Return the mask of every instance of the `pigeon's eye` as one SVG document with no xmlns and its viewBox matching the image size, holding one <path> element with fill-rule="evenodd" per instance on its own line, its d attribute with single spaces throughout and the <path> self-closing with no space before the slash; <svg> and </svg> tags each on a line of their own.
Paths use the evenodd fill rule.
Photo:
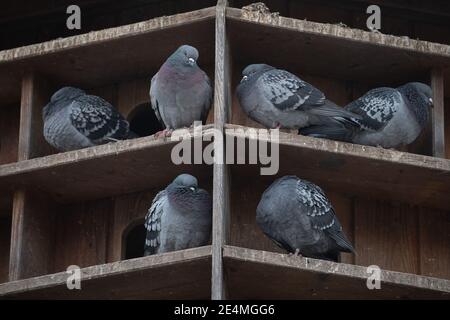
<svg viewBox="0 0 450 320">
<path fill-rule="evenodd" d="M 188 62 L 189 65 L 194 65 L 195 64 L 195 60 L 192 58 L 188 58 L 187 62 Z"/>
</svg>

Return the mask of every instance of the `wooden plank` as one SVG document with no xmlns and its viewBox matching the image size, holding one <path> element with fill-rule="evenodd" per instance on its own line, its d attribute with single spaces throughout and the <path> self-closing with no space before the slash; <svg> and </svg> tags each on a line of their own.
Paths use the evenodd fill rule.
<svg viewBox="0 0 450 320">
<path fill-rule="evenodd" d="M 358 196 L 396 201 L 430 207 L 446 209 L 450 208 L 450 201 L 448 194 L 450 183 L 450 164 L 448 160 L 377 148 L 295 135 L 280 132 L 279 159 L 280 167 L 277 175 L 281 176 L 295 172 L 301 173 L 302 177 L 312 181 L 328 190 Z M 250 177 L 259 174 L 260 165 L 250 165 L 232 165 L 233 176 Z M 248 138 L 248 128 L 234 125 L 227 125 L 226 135 L 232 137 Z M 243 132 L 236 131 L 237 128 L 243 129 Z"/>
<path fill-rule="evenodd" d="M 221 300 L 226 298 L 226 290 L 223 272 L 222 249 L 223 245 L 227 242 L 229 235 L 229 175 L 227 165 L 215 162 L 213 170 L 213 216 L 212 239 L 212 267 L 211 290 L 211 299 L 216 300 Z M 231 100 L 230 85 L 230 59 L 228 43 L 226 31 L 226 23 L 225 12 L 227 4 L 227 0 L 219 0 L 216 10 L 216 14 L 215 59 L 216 63 L 215 67 L 214 104 L 215 108 L 214 115 L 214 128 L 222 133 L 224 124 L 226 123 L 230 113 L 229 109 Z M 224 150 L 216 148 L 214 152 L 218 154 L 219 161 L 224 162 L 225 156 Z M 214 141 L 216 147 L 218 142 Z"/>
<path fill-rule="evenodd" d="M 194 165 L 186 164 L 174 165 L 171 159 L 172 147 L 179 141 L 172 141 L 168 138 L 143 137 L 69 152 L 62 153 L 0 166 L 0 190 L 8 190 L 15 187 L 27 186 L 36 190 L 41 190 L 50 194 L 54 200 L 61 202 L 77 201 L 102 198 L 110 196 L 146 190 L 155 186 L 167 185 L 177 175 L 183 172 L 188 172 L 200 178 L 211 177 L 213 168 L 205 164 Z M 202 130 L 203 137 L 212 137 L 210 127 L 204 126 Z M 194 129 L 190 129 L 188 139 L 192 139 Z M 191 149 L 195 145 L 191 143 Z M 162 166 L 165 170 L 161 171 Z"/>
<path fill-rule="evenodd" d="M 83 267 L 102 264 L 107 262 L 107 248 L 109 219 L 113 212 L 113 199 L 103 199 L 101 200 L 84 202 L 63 206 L 59 206 L 56 211 L 57 212 L 54 233 L 55 245 L 55 249 L 52 253 L 52 267 L 49 273 L 65 271 L 69 265 L 76 265 L 82 268 Z"/>
<path fill-rule="evenodd" d="M 18 157 L 18 143 L 19 131 L 20 113 L 20 109 L 18 105 L 12 105 L 8 106 L 1 106 L 0 111 L 0 164 L 10 163 L 16 161 Z"/>
<path fill-rule="evenodd" d="M 450 299 L 450 281 L 446 280 L 391 271 L 381 270 L 381 290 L 368 290 L 366 283 L 368 275 L 366 267 L 286 255 L 277 253 L 226 246 L 223 253 L 230 299 Z"/>
<path fill-rule="evenodd" d="M 29 299 L 207 299 L 210 294 L 211 262 L 211 246 L 203 247 L 173 252 L 94 266 L 81 269 L 81 290 L 67 290 L 66 283 L 68 276 L 67 272 L 62 272 L 24 280 L 11 282 L 0 285 L 0 296 L 4 298 Z"/>
<path fill-rule="evenodd" d="M 4 103 L 11 103 L 18 100 L 16 90 L 20 84 L 22 73 L 31 69 L 38 73 L 45 74 L 47 78 L 54 79 L 56 83 L 63 83 L 86 88 L 101 86 L 137 77 L 148 77 L 154 68 L 181 44 L 188 43 L 198 48 L 202 56 L 202 65 L 214 65 L 214 8 L 207 8 L 186 13 L 161 17 L 137 23 L 41 43 L 4 51 L 0 51 L 0 97 Z"/>
<path fill-rule="evenodd" d="M 421 274 L 428 276 L 450 279 L 450 251 L 448 247 L 450 243 L 450 215 L 448 211 L 433 210 L 426 208 L 419 208 L 419 238 L 420 268 Z"/>
<path fill-rule="evenodd" d="M 432 118 L 433 128 L 432 132 L 433 142 L 433 156 L 438 157 L 445 158 L 445 126 L 444 121 L 445 117 L 444 110 L 444 86 L 443 69 L 433 69 L 431 77 L 431 85 L 433 93 L 433 105 Z"/>
<path fill-rule="evenodd" d="M 9 253 L 10 249 L 11 231 L 11 216 L 4 217 L 0 217 L 0 252 L 3 252 L 0 256 L 0 283 L 7 282 L 9 279 Z"/>
<path fill-rule="evenodd" d="M 379 201 L 373 201 L 365 199 L 357 199 L 355 202 L 355 233 L 356 251 L 357 253 L 355 263 L 362 266 L 376 265 L 383 269 L 412 273 L 419 274 L 420 272 L 419 264 L 420 264 L 418 252 L 419 248 L 418 221 L 418 210 L 408 205 L 396 205 Z"/>
<path fill-rule="evenodd" d="M 49 154 L 56 152 L 45 140 L 42 133 L 43 131 L 42 110 L 49 100 L 51 94 L 49 89 L 51 86 L 43 79 L 34 73 L 30 73 L 25 75 L 22 82 L 22 92 L 20 118 L 19 146 L 18 149 L 18 160 L 25 160 Z"/>
<path fill-rule="evenodd" d="M 445 138 L 446 147 L 445 145 L 446 157 L 448 159 L 450 159 L 450 110 L 450 98 L 446 98 L 445 101 L 445 107 L 447 108 L 447 112 L 444 112 L 445 134 L 446 140 Z"/>
<path fill-rule="evenodd" d="M 16 280 L 48 273 L 51 268 L 52 256 L 54 248 L 54 241 L 53 234 L 54 220 L 51 202 L 44 194 L 34 193 L 23 190 L 18 190 L 14 195 L 11 238 L 9 276 L 10 281 Z"/>
</svg>

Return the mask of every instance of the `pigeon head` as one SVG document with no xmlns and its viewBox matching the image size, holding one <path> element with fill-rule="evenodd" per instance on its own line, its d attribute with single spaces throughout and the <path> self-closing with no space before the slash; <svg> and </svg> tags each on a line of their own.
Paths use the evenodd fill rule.
<svg viewBox="0 0 450 320">
<path fill-rule="evenodd" d="M 267 71 L 274 69 L 274 68 L 266 64 L 251 64 L 246 67 L 242 72 L 242 76 L 241 83 L 247 81 L 256 76 L 256 77 Z"/>
<path fill-rule="evenodd" d="M 169 199 L 171 203 L 180 209 L 184 210 L 191 211 L 194 206 L 200 209 L 208 209 L 211 205 L 211 199 L 207 191 L 202 189 L 198 188 L 198 183 L 197 179 L 193 176 L 188 174 L 182 174 L 177 177 L 174 180 L 166 189 L 168 194 Z"/>
<path fill-rule="evenodd" d="M 82 90 L 77 88 L 71 87 L 63 87 L 54 93 L 51 98 L 49 103 L 43 108 L 43 115 L 44 119 L 60 108 L 65 106 L 65 101 L 69 101 L 74 99 L 86 93 Z"/>
<path fill-rule="evenodd" d="M 169 57 L 167 61 L 170 63 L 174 64 L 179 67 L 183 67 L 188 69 L 193 67 L 197 65 L 197 61 L 199 56 L 198 50 L 195 48 L 191 46 L 187 45 L 182 45 Z"/>
<path fill-rule="evenodd" d="M 427 124 L 428 120 L 429 107 L 433 107 L 432 92 L 431 87 L 423 83 L 417 82 L 411 82 L 397 88 L 408 101 L 408 105 L 414 113 L 419 123 L 422 127 Z"/>
<path fill-rule="evenodd" d="M 172 184 L 173 184 L 179 188 L 184 188 L 194 191 L 196 190 L 198 186 L 198 182 L 196 178 L 194 176 L 187 174 L 181 174 L 174 180 Z"/>
</svg>

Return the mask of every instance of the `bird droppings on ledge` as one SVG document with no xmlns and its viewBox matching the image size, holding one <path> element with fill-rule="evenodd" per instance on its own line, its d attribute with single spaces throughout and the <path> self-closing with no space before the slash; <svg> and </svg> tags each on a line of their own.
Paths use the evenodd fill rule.
<svg viewBox="0 0 450 320">
<path fill-rule="evenodd" d="M 279 12 L 271 12 L 267 6 L 263 3 L 261 2 L 257 2 L 249 5 L 245 6 L 242 7 L 244 17 L 251 19 L 255 19 L 258 21 L 270 21 L 275 20 L 279 18 Z"/>
</svg>

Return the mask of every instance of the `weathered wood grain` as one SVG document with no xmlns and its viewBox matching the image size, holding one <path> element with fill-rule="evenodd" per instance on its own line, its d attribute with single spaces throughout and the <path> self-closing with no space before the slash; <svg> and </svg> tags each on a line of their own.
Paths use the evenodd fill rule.
<svg viewBox="0 0 450 320">
<path fill-rule="evenodd" d="M 322 186 L 331 191 L 335 190 L 345 194 L 363 196 L 371 198 L 384 199 L 430 207 L 446 209 L 450 208 L 450 200 L 448 193 L 450 182 L 450 164 L 448 160 L 384 149 L 339 142 L 323 139 L 318 139 L 284 133 L 280 133 L 279 140 L 279 176 L 296 172 L 301 173 L 302 177 L 310 180 Z M 259 174 L 260 165 L 232 165 L 233 175 L 239 175 L 245 177 Z M 228 137 L 248 138 L 245 127 L 233 125 L 226 125 Z M 235 130 L 236 128 L 244 129 L 243 133 Z"/>
<path fill-rule="evenodd" d="M 11 232 L 11 215 L 3 217 L 0 217 L 0 252 L 2 253 L 0 256 L 0 283 L 7 282 L 9 279 L 9 263 Z"/>
<path fill-rule="evenodd" d="M 220 150 L 219 146 L 219 141 L 215 141 L 215 154 L 220 161 L 214 164 L 213 173 L 213 218 L 212 241 L 212 267 L 211 290 L 211 299 L 216 300 L 221 300 L 226 298 L 226 289 L 223 268 L 222 249 L 229 237 L 229 173 L 227 165 L 224 163 L 225 155 L 224 150 Z M 216 10 L 216 31 L 215 42 L 216 46 L 215 57 L 215 71 L 214 104 L 215 108 L 214 119 L 214 128 L 220 132 L 223 137 L 223 128 L 228 119 L 230 112 L 231 95 L 230 90 L 230 58 L 226 29 L 225 13 L 227 2 L 226 0 L 219 0 Z"/>
<path fill-rule="evenodd" d="M 446 280 L 385 270 L 381 270 L 381 290 L 368 290 L 366 283 L 368 275 L 366 267 L 357 266 L 320 260 L 290 256 L 283 254 L 226 246 L 224 250 L 224 262 L 228 282 L 229 298 L 234 299 L 409 299 L 450 299 L 450 281 Z"/>
<path fill-rule="evenodd" d="M 60 202 L 70 202 L 100 198 L 145 190 L 157 186 L 166 185 L 179 173 L 188 172 L 201 178 L 212 174 L 207 165 L 172 164 L 171 155 L 172 147 L 179 141 L 172 141 L 168 138 L 143 137 L 69 152 L 62 153 L 0 166 L 0 191 L 22 186 L 47 192 L 56 200 Z M 208 138 L 211 134 L 208 126 L 203 126 L 203 135 Z M 190 139 L 192 139 L 193 129 L 190 129 Z M 193 142 L 190 148 L 194 148 Z M 165 168 L 164 172 L 160 168 Z"/>
<path fill-rule="evenodd" d="M 443 69 L 433 69 L 431 76 L 431 85 L 433 94 L 432 123 L 433 151 L 433 156 L 438 157 L 445 158 L 445 126 L 444 119 L 445 121 L 444 104 L 444 86 Z"/>
<path fill-rule="evenodd" d="M 63 272 L 7 283 L 0 285 L 0 297 L 12 299 L 140 299 L 207 299 L 210 294 L 211 264 L 211 246 L 207 246 L 198 248 L 139 258 L 89 267 L 81 269 L 81 290 L 67 290 L 66 282 L 69 275 Z"/>
</svg>

